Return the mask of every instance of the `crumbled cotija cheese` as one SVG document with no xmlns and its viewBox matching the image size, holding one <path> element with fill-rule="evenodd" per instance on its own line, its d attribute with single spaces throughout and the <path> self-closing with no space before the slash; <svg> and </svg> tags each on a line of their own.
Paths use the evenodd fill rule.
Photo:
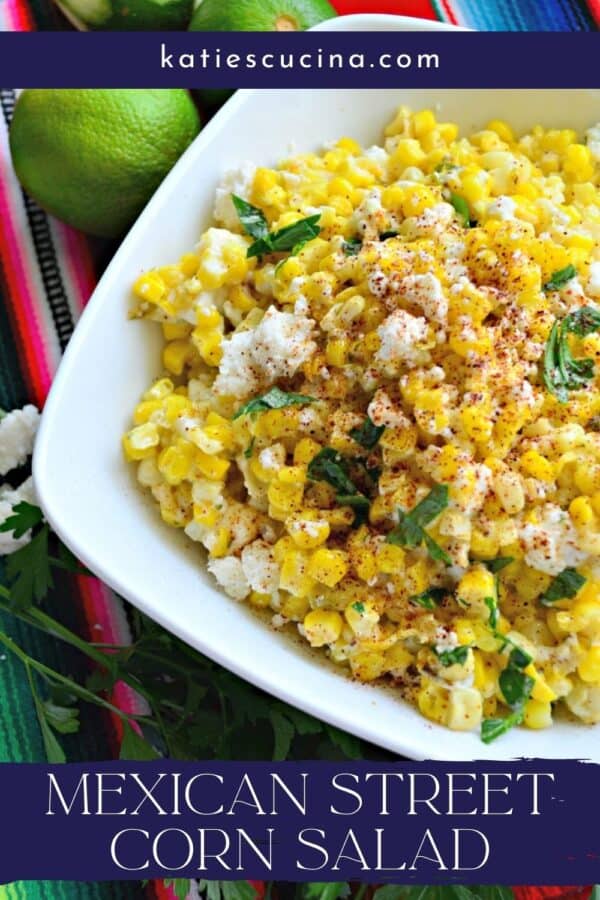
<svg viewBox="0 0 600 900">
<path fill-rule="evenodd" d="M 393 365 L 395 363 L 405 362 L 409 365 L 417 365 L 422 358 L 422 354 L 415 345 L 425 340 L 428 333 L 427 321 L 423 318 L 413 316 L 402 309 L 398 309 L 384 320 L 377 330 L 381 343 L 376 355 L 376 360 Z"/>
<path fill-rule="evenodd" d="M 223 355 L 213 387 L 215 393 L 243 398 L 281 378 L 291 377 L 316 349 L 316 344 L 310 339 L 314 324 L 311 319 L 278 310 L 271 305 L 256 328 L 237 332 L 223 342 Z"/>
</svg>

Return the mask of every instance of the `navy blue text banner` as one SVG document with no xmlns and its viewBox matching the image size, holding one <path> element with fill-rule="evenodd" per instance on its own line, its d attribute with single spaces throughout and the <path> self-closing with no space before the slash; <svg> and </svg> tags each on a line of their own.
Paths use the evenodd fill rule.
<svg viewBox="0 0 600 900">
<path fill-rule="evenodd" d="M 101 880 L 161 877 L 177 875 L 213 879 L 265 879 L 415 883 L 571 884 L 600 882 L 600 832 L 597 813 L 600 796 L 600 766 L 582 762 L 533 760 L 506 762 L 435 763 L 213 762 L 184 763 L 164 760 L 150 763 L 119 762 L 55 766 L 26 764 L 0 766 L 0 793 L 6 821 L 0 848 L 0 880 L 37 879 Z"/>
<path fill-rule="evenodd" d="M 99 87 L 144 88 L 177 87 L 201 88 L 205 87 L 354 88 L 446 87 L 450 88 L 598 88 L 600 81 L 597 59 L 599 35 L 576 33 L 360 32 L 333 33 L 206 33 L 127 33 L 4 33 L 0 34 L 0 84 L 5 86 L 69 88 Z"/>
</svg>

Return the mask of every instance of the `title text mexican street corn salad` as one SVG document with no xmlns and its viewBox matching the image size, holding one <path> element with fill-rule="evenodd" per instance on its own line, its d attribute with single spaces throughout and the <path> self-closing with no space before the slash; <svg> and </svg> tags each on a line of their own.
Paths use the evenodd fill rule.
<svg viewBox="0 0 600 900">
<path fill-rule="evenodd" d="M 460 138 L 457 125 L 402 107 L 386 129 L 383 145 L 365 149 L 346 137 L 320 152 L 293 155 L 272 169 L 245 164 L 217 189 L 214 220 L 193 251 L 174 264 L 142 274 L 135 284 L 135 315 L 160 323 L 164 336 L 163 373 L 138 403 L 123 446 L 141 484 L 153 494 L 164 520 L 207 548 L 209 571 L 231 597 L 271 611 L 274 627 L 290 626 L 362 682 L 385 677 L 428 718 L 455 730 L 478 730 L 488 743 L 516 724 L 545 729 L 561 705 L 584 723 L 600 723 L 600 384 L 596 362 L 600 357 L 600 125 L 585 133 L 537 127 L 519 138 L 505 121 L 492 121 L 481 131 Z"/>
</svg>

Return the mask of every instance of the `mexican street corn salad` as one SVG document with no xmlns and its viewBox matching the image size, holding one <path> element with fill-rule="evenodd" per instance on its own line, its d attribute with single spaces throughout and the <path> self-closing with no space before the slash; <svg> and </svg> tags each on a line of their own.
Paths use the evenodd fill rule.
<svg viewBox="0 0 600 900">
<path fill-rule="evenodd" d="M 158 322 L 164 335 L 163 374 L 143 395 L 124 440 L 125 457 L 136 464 L 139 483 L 153 494 L 164 520 L 207 548 L 209 572 L 231 597 L 271 611 L 275 628 L 290 627 L 361 681 L 388 680 L 429 719 L 457 730 L 478 730 L 488 743 L 519 723 L 534 729 L 549 727 L 561 706 L 584 723 L 600 723 L 600 383 L 595 362 L 600 358 L 600 125 L 579 136 L 572 130 L 535 128 L 519 138 L 503 120 L 465 137 L 429 109 L 413 113 L 403 106 L 386 129 L 383 145 L 364 149 L 347 136 L 317 152 L 293 155 L 272 169 L 246 164 L 226 177 L 217 191 L 213 225 L 178 263 L 143 273 L 134 284 L 134 315 Z"/>
</svg>

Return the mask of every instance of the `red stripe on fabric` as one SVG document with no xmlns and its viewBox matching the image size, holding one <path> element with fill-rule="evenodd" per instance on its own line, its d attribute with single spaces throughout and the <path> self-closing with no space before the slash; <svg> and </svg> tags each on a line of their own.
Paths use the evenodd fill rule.
<svg viewBox="0 0 600 900">
<path fill-rule="evenodd" d="M 447 17 L 447 21 L 451 24 L 458 25 L 459 21 L 449 1 L 447 0 L 438 0 L 445 13 Z"/>
<path fill-rule="evenodd" d="M 36 25 L 30 9 L 27 3 L 19 0 L 8 0 L 7 5 L 9 19 L 11 24 L 12 30 L 17 31 L 30 31 L 35 30 Z"/>
<path fill-rule="evenodd" d="M 595 20 L 596 24 L 600 26 L 600 0 L 587 0 L 587 4 L 591 14 Z"/>
<path fill-rule="evenodd" d="M 23 373 L 29 388 L 30 400 L 38 406 L 42 406 L 48 392 L 51 381 L 51 373 L 47 350 L 41 325 L 36 315 L 35 304 L 27 270 L 21 255 L 10 215 L 9 199 L 3 185 L 0 180 L 0 212 L 2 219 L 2 226 L 0 230 L 0 256 L 11 296 L 8 305 L 9 314 L 18 334 L 21 355 L 24 360 L 26 368 Z"/>
<path fill-rule="evenodd" d="M 418 18 L 433 20 L 438 18 L 432 3 L 428 0 L 373 0 L 368 5 L 368 10 L 366 0 L 333 0 L 333 4 L 337 11 L 342 15 L 363 13 L 367 12 L 371 13 L 403 15 Z"/>
</svg>

